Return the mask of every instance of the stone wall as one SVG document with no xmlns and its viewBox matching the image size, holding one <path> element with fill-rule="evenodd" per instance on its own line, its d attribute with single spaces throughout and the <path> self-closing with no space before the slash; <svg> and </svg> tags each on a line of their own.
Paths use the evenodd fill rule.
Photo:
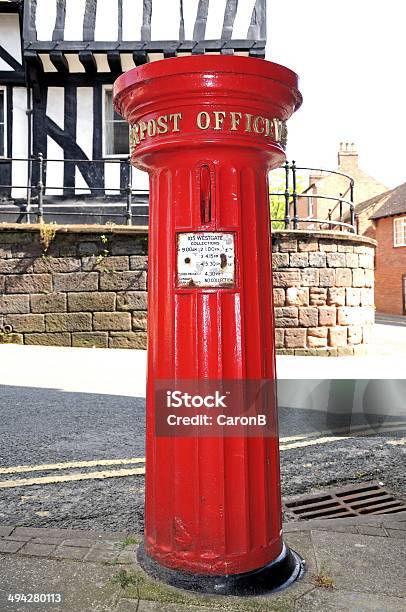
<svg viewBox="0 0 406 612">
<path fill-rule="evenodd" d="M 278 354 L 313 355 L 359 355 L 365 352 L 374 319 L 374 259 L 376 242 L 368 238 L 342 232 L 273 231 L 274 298 L 276 329 L 276 345 Z"/>
<path fill-rule="evenodd" d="M 145 228 L 130 228 L 110 226 L 58 226 L 0 225 L 0 342 L 84 347 L 146 348 L 147 306 L 147 235 Z M 367 238 L 336 232 L 274 231 L 273 239 L 274 292 L 277 352 L 284 354 L 309 355 L 344 355 L 361 354 L 368 340 L 374 316 L 374 260 L 375 242 Z"/>
<path fill-rule="evenodd" d="M 0 230 L 0 342 L 25 344 L 85 347 L 136 348 L 146 348 L 147 270 L 147 236 L 144 229 L 88 226 L 55 227 L 51 225 L 39 226 L 25 226 L 1 225 Z"/>
</svg>

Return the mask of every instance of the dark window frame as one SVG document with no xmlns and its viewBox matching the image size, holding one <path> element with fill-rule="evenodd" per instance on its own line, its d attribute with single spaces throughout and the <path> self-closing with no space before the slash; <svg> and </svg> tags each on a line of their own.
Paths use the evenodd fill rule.
<svg viewBox="0 0 406 612">
<path fill-rule="evenodd" d="M 406 274 L 405 274 L 403 275 L 402 276 L 402 286 L 403 304 L 403 314 L 406 315 Z"/>
<path fill-rule="evenodd" d="M 3 106 L 2 113 L 0 113 L 0 126 L 4 129 L 0 130 L 0 158 L 7 158 L 7 90 L 6 86 L 0 85 L 0 94 L 3 98 Z"/>
<path fill-rule="evenodd" d="M 124 119 L 115 119 L 113 113 L 113 119 L 108 119 L 106 114 L 107 97 L 110 93 L 112 97 L 113 88 L 109 85 L 105 85 L 103 88 L 103 113 L 102 136 L 102 143 L 103 159 L 127 159 L 130 154 L 130 138 L 129 127 L 127 123 Z M 113 131 L 114 129 L 114 124 L 125 124 L 127 128 L 128 132 L 128 151 L 121 153 L 108 153 L 108 144 L 107 139 L 108 135 L 107 124 L 109 123 L 113 124 Z"/>
</svg>

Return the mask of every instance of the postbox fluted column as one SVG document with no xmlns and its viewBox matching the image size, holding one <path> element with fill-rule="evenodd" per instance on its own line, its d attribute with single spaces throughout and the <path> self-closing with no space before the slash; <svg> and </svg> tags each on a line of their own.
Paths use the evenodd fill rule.
<svg viewBox="0 0 406 612">
<path fill-rule="evenodd" d="M 196 227 L 195 213 L 200 214 L 198 192 L 194 187 L 194 173 L 204 151 L 189 152 L 188 166 L 178 166 L 175 156 L 169 154 L 164 167 L 152 173 L 151 196 L 151 222 L 158 230 L 151 238 L 149 267 L 157 273 L 149 276 L 150 325 L 156 332 L 149 343 L 149 402 L 154 402 L 154 379 L 231 378 L 272 379 L 275 375 L 269 247 L 263 257 L 263 242 L 267 240 L 269 217 L 266 201 L 266 175 L 260 160 L 255 164 L 252 155 L 233 164 L 231 150 L 219 153 L 214 167 L 214 181 L 221 195 L 215 231 L 236 231 L 237 258 L 239 262 L 240 287 L 221 291 L 175 288 L 173 281 L 176 270 L 176 259 L 172 256 L 176 233 L 191 231 Z M 161 438 L 154 435 L 154 411 L 148 414 L 147 467 L 154 475 L 154 482 L 147 482 L 146 511 L 146 548 L 154 558 L 180 568 L 217 574 L 230 572 L 237 573 L 263 565 L 281 552 L 279 479 L 276 469 L 272 479 L 273 487 L 269 485 L 272 467 L 277 464 L 277 439 L 179 438 Z M 179 220 L 176 213 L 177 181 L 173 178 L 177 174 L 178 180 L 193 191 L 182 195 L 189 204 Z M 174 523 L 167 520 L 168 512 L 174 517 Z M 236 201 L 232 194 L 239 194 Z"/>
<path fill-rule="evenodd" d="M 174 388 L 186 381 L 275 381 L 275 357 L 270 232 L 268 171 L 284 160 L 285 121 L 300 103 L 295 74 L 280 66 L 246 58 L 208 56 L 163 61 L 132 71 L 120 78 L 115 87 L 115 107 L 132 124 L 133 162 L 150 173 L 150 224 L 148 302 L 148 351 L 145 552 L 141 559 L 145 567 L 169 582 L 212 592 L 258 592 L 292 581 L 302 570 L 297 557 L 284 546 L 282 539 L 276 397 L 270 393 L 267 430 L 255 429 L 255 436 L 240 428 L 236 435 L 221 435 L 222 429 L 202 434 L 198 426 L 184 435 L 162 431 L 161 415 L 166 406 L 158 406 L 157 386 L 161 381 L 172 382 Z"/>
</svg>

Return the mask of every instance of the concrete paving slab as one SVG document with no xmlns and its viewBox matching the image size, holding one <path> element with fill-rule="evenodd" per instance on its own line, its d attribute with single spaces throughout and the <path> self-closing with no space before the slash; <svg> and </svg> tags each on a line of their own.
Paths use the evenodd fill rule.
<svg viewBox="0 0 406 612">
<path fill-rule="evenodd" d="M 56 545 L 40 544 L 30 542 L 25 544 L 23 548 L 18 553 L 25 555 L 43 557 L 47 557 L 56 550 Z"/>
<path fill-rule="evenodd" d="M 40 538 L 35 538 L 30 540 L 30 543 L 34 544 L 38 544 L 57 545 L 55 546 L 62 544 L 64 540 L 64 538 L 43 537 L 38 537 Z"/>
<path fill-rule="evenodd" d="M 346 591 L 328 590 L 316 589 L 302 597 L 296 605 L 296 610 L 303 612 L 313 612 L 317 611 L 322 612 L 401 612 L 405 610 L 406 600 L 377 594 Z"/>
<path fill-rule="evenodd" d="M 385 528 L 387 533 L 388 533 L 388 536 L 392 538 L 397 538 L 406 539 L 406 530 L 391 529 Z"/>
<path fill-rule="evenodd" d="M 306 561 L 305 568 L 306 571 L 302 579 L 305 582 L 312 583 L 314 574 L 317 573 L 317 566 L 314 548 L 310 533 L 311 532 L 293 532 L 286 535 L 285 538 L 286 543 Z"/>
<path fill-rule="evenodd" d="M 81 547 L 71 547 L 59 546 L 52 554 L 52 558 L 63 559 L 80 560 L 84 558 L 89 549 Z"/>
<path fill-rule="evenodd" d="M 387 534 L 383 528 L 379 526 L 365 525 L 359 525 L 357 528 L 358 533 L 364 535 L 374 535 L 382 537 L 386 537 Z"/>
<path fill-rule="evenodd" d="M 352 530 L 348 527 L 355 527 L 359 525 L 366 526 L 383 526 L 395 529 L 406 529 L 406 510 L 395 514 L 383 515 L 361 515 L 352 517 L 335 519 L 320 519 L 304 520 L 288 523 L 284 523 L 283 528 L 285 533 L 292 531 L 321 530 L 337 531 L 344 530 L 345 533 L 357 533 L 356 529 Z"/>
<path fill-rule="evenodd" d="M 16 552 L 23 547 L 24 543 L 24 541 L 19 541 L 21 542 L 16 541 L 6 540 L 0 540 L 0 553 L 14 553 Z"/>
<path fill-rule="evenodd" d="M 101 612 L 111 612 L 118 596 L 118 587 L 110 581 L 114 569 L 94 564 L 82 564 L 66 561 L 67 562 L 13 556 L 0 556 L 0 611 L 5 612 L 11 611 L 18 612 L 25 612 L 29 609 L 41 607 L 56 612 L 90 612 L 94 610 Z M 61 594 L 62 602 L 58 603 L 28 606 L 24 604 L 12 603 L 8 601 L 8 595 L 17 593 Z"/>
<path fill-rule="evenodd" d="M 345 537 L 341 534 L 332 532 L 312 531 L 311 535 L 314 546 L 318 568 L 332 577 L 337 588 L 351 591 L 355 589 L 367 593 L 378 593 L 396 597 L 405 597 L 405 577 L 406 547 L 404 541 L 386 537 L 349 534 Z"/>
<path fill-rule="evenodd" d="M 122 541 L 127 536 L 127 532 L 112 532 L 96 530 L 92 531 L 78 530 L 69 529 L 30 527 L 18 527 L 11 533 L 12 537 L 17 536 L 26 538 L 51 537 L 67 539 L 70 537 L 78 539 L 85 539 L 100 540 L 100 539 L 112 541 Z"/>
<path fill-rule="evenodd" d="M 94 544 L 93 548 L 96 549 L 106 551 L 119 551 L 123 549 L 123 543 L 125 538 L 123 538 L 123 539 L 115 541 L 114 541 L 108 539 L 104 540 L 104 539 L 97 541 L 94 542 Z"/>
<path fill-rule="evenodd" d="M 406 519 L 401 518 L 400 517 L 398 521 L 394 521 L 392 517 L 391 516 L 390 520 L 384 520 L 383 522 L 383 526 L 384 524 L 385 528 L 401 530 L 406 530 Z"/>
<path fill-rule="evenodd" d="M 136 559 L 137 551 L 138 546 L 134 545 L 125 548 L 119 555 L 118 560 L 117 558 L 117 563 L 122 564 L 126 564 L 137 563 Z"/>
<path fill-rule="evenodd" d="M 357 527 L 346 523 L 341 525 L 336 522 L 337 520 L 332 519 L 331 521 L 318 521 L 318 524 L 314 522 L 308 522 L 304 521 L 299 522 L 285 523 L 283 527 L 283 531 L 285 535 L 292 533 L 299 532 L 305 532 L 306 530 L 315 529 L 327 531 L 332 531 L 346 533 L 357 533 Z M 330 522 L 332 523 L 330 526 Z"/>
<path fill-rule="evenodd" d="M 28 542 L 30 539 L 30 537 L 25 535 L 19 535 L 14 532 L 10 535 L 3 538 L 1 539 L 7 541 L 7 540 L 11 541 L 22 542 Z"/>
<path fill-rule="evenodd" d="M 94 540 L 86 538 L 80 539 L 82 538 L 75 538 L 73 539 L 67 539 L 63 541 L 63 546 L 69 546 L 78 547 L 89 548 L 93 546 L 94 544 Z"/>
<path fill-rule="evenodd" d="M 85 561 L 100 562 L 112 562 L 116 560 L 118 556 L 119 552 L 112 549 L 99 549 L 93 548 L 88 552 L 84 549 L 86 553 Z"/>
<path fill-rule="evenodd" d="M 10 535 L 14 529 L 14 526 L 3 526 L 1 527 L 0 528 L 0 537 L 5 537 Z"/>
</svg>

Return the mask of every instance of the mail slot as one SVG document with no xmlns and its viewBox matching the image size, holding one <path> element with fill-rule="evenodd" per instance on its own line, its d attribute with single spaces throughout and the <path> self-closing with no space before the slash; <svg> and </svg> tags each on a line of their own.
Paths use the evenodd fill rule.
<svg viewBox="0 0 406 612">
<path fill-rule="evenodd" d="M 304 566 L 299 556 L 284 545 L 282 534 L 279 456 L 275 386 L 275 357 L 268 172 L 285 162 L 286 122 L 301 103 L 296 74 L 281 65 L 249 57 L 201 55 L 157 61 L 127 72 L 115 82 L 114 107 L 129 123 L 133 165 L 150 173 L 148 312 L 148 351 L 145 536 L 138 558 L 147 571 L 168 583 L 209 593 L 254 594 L 286 586 L 300 576 Z"/>
</svg>

